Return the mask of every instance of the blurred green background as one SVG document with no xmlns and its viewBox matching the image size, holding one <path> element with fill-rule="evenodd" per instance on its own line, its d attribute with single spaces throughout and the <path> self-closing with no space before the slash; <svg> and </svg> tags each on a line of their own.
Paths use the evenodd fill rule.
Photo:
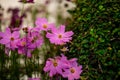
<svg viewBox="0 0 120 80">
<path fill-rule="evenodd" d="M 81 76 L 81 80 L 119 80 L 120 78 L 120 1 L 118 0 L 76 0 L 76 2 L 77 6 L 75 10 L 71 11 L 69 11 L 73 16 L 73 18 L 70 22 L 69 20 L 68 30 L 73 30 L 74 34 L 72 43 L 70 45 L 69 43 L 70 51 L 67 55 L 67 56 L 72 57 L 77 57 L 79 62 L 79 63 L 83 65 L 83 72 Z"/>
</svg>

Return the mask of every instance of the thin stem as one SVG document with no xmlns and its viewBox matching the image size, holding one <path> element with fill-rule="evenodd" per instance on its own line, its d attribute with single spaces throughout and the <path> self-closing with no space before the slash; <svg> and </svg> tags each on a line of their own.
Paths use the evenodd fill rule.
<svg viewBox="0 0 120 80">
<path fill-rule="evenodd" d="M 0 54 L 1 52 L 0 57 L 0 74 L 3 74 L 1 75 L 0 75 L 0 79 L 2 80 L 4 75 L 4 73 L 2 73 L 4 70 L 4 65 L 5 61 L 4 50 L 3 52 L 4 47 L 3 49 L 1 43 L 0 46 Z"/>
<path fill-rule="evenodd" d="M 27 32 L 26 34 L 26 39 L 25 52 L 25 64 L 26 72 L 27 76 L 29 72 L 28 73 L 27 62 L 27 57 L 28 53 L 27 55 L 28 50 L 28 46 L 27 43 L 28 45 L 27 39 L 28 41 L 27 36 Z"/>
<path fill-rule="evenodd" d="M 24 13 L 24 4 L 22 4 L 21 15 L 25 14 Z"/>
</svg>

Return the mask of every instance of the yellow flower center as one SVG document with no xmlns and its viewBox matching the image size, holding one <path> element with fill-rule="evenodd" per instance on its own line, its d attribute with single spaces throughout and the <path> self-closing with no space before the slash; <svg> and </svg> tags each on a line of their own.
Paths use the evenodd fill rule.
<svg viewBox="0 0 120 80">
<path fill-rule="evenodd" d="M 71 73 L 75 73 L 75 69 L 73 68 L 71 68 L 70 71 Z"/>
<path fill-rule="evenodd" d="M 46 30 L 47 27 L 46 23 L 45 25 L 44 23 L 43 28 L 45 28 Z"/>
<path fill-rule="evenodd" d="M 14 38 L 12 37 L 9 39 L 12 41 L 14 41 Z"/>
<path fill-rule="evenodd" d="M 54 67 L 58 66 L 58 64 L 56 60 L 53 61 L 53 65 Z"/>
<path fill-rule="evenodd" d="M 60 38 L 61 40 L 62 37 L 61 33 L 60 35 L 59 33 L 58 38 Z"/>
<path fill-rule="evenodd" d="M 23 41 L 22 43 L 21 41 L 22 46 L 25 46 L 26 44 L 27 43 Z"/>
</svg>

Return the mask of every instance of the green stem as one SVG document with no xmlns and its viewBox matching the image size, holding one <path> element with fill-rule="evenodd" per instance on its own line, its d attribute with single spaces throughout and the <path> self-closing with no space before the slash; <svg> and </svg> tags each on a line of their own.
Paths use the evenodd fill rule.
<svg viewBox="0 0 120 80">
<path fill-rule="evenodd" d="M 17 60 L 17 56 L 18 56 L 15 51 L 11 51 L 11 63 L 12 61 L 11 66 L 11 73 L 12 71 L 11 78 L 13 80 L 18 80 L 19 78 L 19 70 Z"/>
<path fill-rule="evenodd" d="M 4 74 L 3 71 L 4 73 L 4 68 L 5 58 L 3 49 L 5 49 L 1 47 L 3 46 L 0 44 L 0 54 L 1 52 L 0 57 L 0 72 L 1 76 L 0 74 L 0 80 L 2 80 L 4 75 Z"/>
<path fill-rule="evenodd" d="M 28 73 L 27 62 L 27 54 L 28 50 L 27 45 L 25 47 L 25 63 L 26 73 L 28 76 L 29 71 Z M 26 33 L 26 45 L 28 42 L 27 43 L 28 38 L 27 40 L 27 35 Z"/>
<path fill-rule="evenodd" d="M 24 4 L 22 4 L 21 15 L 23 15 L 24 11 Z"/>
</svg>

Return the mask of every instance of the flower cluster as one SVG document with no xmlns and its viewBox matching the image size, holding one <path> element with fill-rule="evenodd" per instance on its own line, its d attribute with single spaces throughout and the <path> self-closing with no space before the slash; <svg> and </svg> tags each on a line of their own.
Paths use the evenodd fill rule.
<svg viewBox="0 0 120 80">
<path fill-rule="evenodd" d="M 18 52 L 18 54 L 23 54 L 30 58 L 32 56 L 31 52 L 37 48 L 41 47 L 44 42 L 44 38 L 49 39 L 50 43 L 56 45 L 61 45 L 66 44 L 66 43 L 71 41 L 72 39 L 72 37 L 71 37 L 74 33 L 71 31 L 65 31 L 65 25 L 61 25 L 57 28 L 54 23 L 48 23 L 47 19 L 45 18 L 37 18 L 35 22 L 35 24 L 36 26 L 32 28 L 30 27 L 22 27 L 22 29 L 25 34 L 25 36 L 20 37 L 20 34 L 19 29 L 15 30 L 14 31 L 12 27 L 12 29 L 8 27 L 9 28 L 6 28 L 5 32 L 0 32 L 0 44 L 6 45 L 5 46 L 5 51 L 8 55 L 10 49 L 11 50 L 17 50 Z M 76 57 L 69 60 L 67 58 L 65 55 L 61 54 L 61 56 L 58 56 L 54 58 L 48 58 L 47 62 L 46 60 L 46 66 L 45 64 L 44 70 L 45 72 L 49 72 L 49 76 L 52 77 L 56 75 L 60 75 L 65 78 L 69 78 L 67 79 L 70 80 L 79 79 L 82 71 L 82 66 L 80 65 L 78 65 Z M 37 78 L 29 78 L 29 80 L 40 80 Z M 64 47 L 61 51 L 68 51 L 68 49 Z M 44 37 L 41 35 L 44 34 Z"/>
<path fill-rule="evenodd" d="M 79 79 L 80 77 L 80 75 L 82 71 L 82 66 L 80 65 L 78 65 L 77 60 L 76 58 L 71 58 L 73 59 L 68 60 L 66 56 L 62 54 L 61 56 L 58 56 L 54 58 L 49 58 L 46 62 L 46 66 L 45 64 L 44 70 L 45 72 L 49 72 L 49 76 L 52 77 L 55 75 L 59 74 L 60 75 L 65 78 L 69 78 L 67 79 L 70 80 Z"/>
<path fill-rule="evenodd" d="M 6 51 L 8 55 L 9 51 L 7 51 L 8 49 L 11 50 L 16 50 L 17 49 L 18 50 L 18 54 L 24 54 L 28 57 L 31 57 L 31 52 L 35 49 L 39 47 L 43 44 L 43 39 L 39 32 L 32 30 L 32 29 L 28 31 L 28 32 L 25 37 L 20 38 L 20 34 L 19 31 L 14 31 L 12 32 L 10 28 L 6 28 L 6 31 L 4 32 L 0 32 L 0 38 L 1 36 L 0 43 L 4 45 L 5 45 L 6 49 L 5 51 Z"/>
<path fill-rule="evenodd" d="M 50 23 L 48 23 L 47 19 L 43 18 L 37 18 L 36 23 L 35 21 L 36 25 L 36 30 L 42 31 L 46 31 L 47 32 L 46 36 L 50 41 L 52 44 L 59 45 L 65 44 L 71 40 L 72 40 L 72 37 L 71 37 L 74 33 L 71 31 L 69 31 L 65 32 L 65 27 L 66 26 L 62 25 L 58 28 L 54 25 L 56 24 Z"/>
<path fill-rule="evenodd" d="M 52 44 L 59 45 L 65 44 L 71 40 L 72 39 L 71 35 L 72 37 L 73 33 L 72 31 L 65 32 L 65 27 L 66 26 L 62 25 L 58 28 L 54 25 L 56 24 L 50 23 L 49 24 L 46 18 L 37 18 L 35 22 L 36 26 L 36 27 L 31 28 L 29 27 L 25 27 L 21 29 L 27 34 L 24 37 L 20 38 L 20 36 L 19 29 L 15 30 L 14 31 L 12 27 L 12 30 L 8 27 L 5 32 L 0 32 L 0 43 L 4 45 L 5 45 L 6 48 L 5 51 L 8 55 L 10 49 L 11 50 L 16 50 L 17 48 L 18 54 L 23 54 L 27 56 L 27 57 L 31 57 L 31 52 L 37 48 L 38 48 L 42 45 L 44 41 L 42 36 L 41 34 L 44 30 L 46 33 L 46 38 L 48 38 Z"/>
</svg>

